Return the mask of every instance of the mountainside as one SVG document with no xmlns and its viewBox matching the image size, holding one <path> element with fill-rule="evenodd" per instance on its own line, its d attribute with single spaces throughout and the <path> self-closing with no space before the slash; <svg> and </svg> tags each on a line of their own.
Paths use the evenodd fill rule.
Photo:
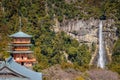
<svg viewBox="0 0 120 80">
<path fill-rule="evenodd" d="M 48 68 L 52 66 L 57 64 L 65 66 L 68 65 L 72 68 L 76 70 L 76 69 L 84 72 L 85 71 L 89 69 L 91 64 L 95 67 L 94 62 L 94 60 L 95 62 L 97 57 L 95 59 L 91 59 L 96 56 L 97 56 L 98 50 L 98 34 L 100 18 L 103 14 L 106 15 L 106 20 L 103 21 L 103 35 L 105 51 L 108 56 L 109 60 L 108 62 L 110 62 L 105 66 L 110 70 L 118 72 L 120 75 L 120 63 L 119 65 L 120 58 L 120 6 L 120 1 L 118 0 L 64 0 L 0 0 L 0 59 L 2 60 L 9 56 L 9 53 L 7 53 L 8 45 L 10 43 L 10 39 L 8 36 L 18 31 L 19 31 L 20 22 L 21 24 L 22 31 L 33 36 L 32 40 L 31 40 L 33 44 L 32 50 L 34 50 L 34 54 L 38 62 L 33 68 L 36 71 L 40 71 Z M 21 23 L 19 19 L 19 18 L 21 17 Z"/>
<path fill-rule="evenodd" d="M 94 69 L 89 70 L 85 72 L 81 72 L 77 70 L 71 69 L 73 68 L 62 69 L 60 65 L 57 64 L 57 65 L 51 67 L 42 71 L 44 76 L 43 76 L 45 80 L 101 80 L 99 79 L 104 80 L 120 80 L 119 75 L 115 72 L 110 71 L 108 70 Z"/>
</svg>

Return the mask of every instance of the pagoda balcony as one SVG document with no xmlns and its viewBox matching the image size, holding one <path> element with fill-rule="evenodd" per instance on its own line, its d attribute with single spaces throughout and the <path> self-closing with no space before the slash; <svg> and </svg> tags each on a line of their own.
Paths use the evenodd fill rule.
<svg viewBox="0 0 120 80">
<path fill-rule="evenodd" d="M 19 48 L 15 48 L 14 51 L 29 51 L 31 49 L 29 48 L 21 48 L 23 49 Z"/>
<path fill-rule="evenodd" d="M 18 44 L 30 44 L 32 42 L 30 41 L 14 41 L 11 43 Z"/>
<path fill-rule="evenodd" d="M 15 61 L 19 63 L 20 62 L 36 62 L 36 59 L 18 59 L 16 60 L 15 58 Z"/>
</svg>

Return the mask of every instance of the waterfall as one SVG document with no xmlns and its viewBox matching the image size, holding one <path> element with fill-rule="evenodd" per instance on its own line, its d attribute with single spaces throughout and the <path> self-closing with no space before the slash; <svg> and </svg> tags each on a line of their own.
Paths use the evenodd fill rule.
<svg viewBox="0 0 120 80">
<path fill-rule="evenodd" d="M 105 61 L 104 57 L 105 55 L 103 45 L 103 38 L 102 29 L 103 25 L 102 21 L 100 21 L 99 26 L 99 56 L 97 65 L 98 67 L 103 68 L 105 67 Z"/>
</svg>

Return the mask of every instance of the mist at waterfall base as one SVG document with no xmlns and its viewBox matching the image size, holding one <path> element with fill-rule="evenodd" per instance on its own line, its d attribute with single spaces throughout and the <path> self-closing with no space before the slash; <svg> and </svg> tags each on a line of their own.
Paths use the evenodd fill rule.
<svg viewBox="0 0 120 80">
<path fill-rule="evenodd" d="M 103 39 L 103 31 L 102 33 L 103 24 L 102 20 L 100 20 L 99 27 L 99 54 L 97 66 L 103 69 L 105 68 L 105 60 L 106 62 L 105 57 L 105 53 L 103 43 L 104 42 Z"/>
</svg>

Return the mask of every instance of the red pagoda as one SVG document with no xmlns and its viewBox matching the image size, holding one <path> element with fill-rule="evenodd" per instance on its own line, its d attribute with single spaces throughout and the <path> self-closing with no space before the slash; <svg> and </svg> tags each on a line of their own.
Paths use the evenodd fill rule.
<svg viewBox="0 0 120 80">
<path fill-rule="evenodd" d="M 16 33 L 9 36 L 12 38 L 12 41 L 10 45 L 11 46 L 11 50 L 9 51 L 11 55 L 17 63 L 18 63 L 27 67 L 31 67 L 36 61 L 36 60 L 33 56 L 33 51 L 31 51 L 31 46 L 32 46 L 31 42 L 31 38 L 32 36 L 25 33 L 21 31 L 20 31 Z"/>
</svg>

